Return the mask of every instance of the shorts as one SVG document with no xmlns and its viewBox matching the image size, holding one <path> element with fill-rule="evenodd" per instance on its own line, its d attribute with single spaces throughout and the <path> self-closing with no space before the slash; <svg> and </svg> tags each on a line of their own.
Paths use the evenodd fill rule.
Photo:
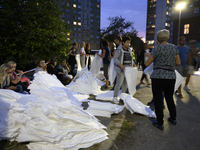
<svg viewBox="0 0 200 150">
<path fill-rule="evenodd" d="M 192 75 L 194 71 L 194 66 L 188 66 L 188 74 Z"/>
<path fill-rule="evenodd" d="M 184 77 L 187 77 L 188 71 L 188 66 L 176 66 L 176 70 Z"/>
</svg>

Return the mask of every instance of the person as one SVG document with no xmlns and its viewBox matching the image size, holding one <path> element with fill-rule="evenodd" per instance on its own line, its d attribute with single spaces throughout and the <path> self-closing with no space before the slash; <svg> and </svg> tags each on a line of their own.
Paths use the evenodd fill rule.
<svg viewBox="0 0 200 150">
<path fill-rule="evenodd" d="M 80 52 L 80 59 L 81 67 L 84 68 L 85 68 L 85 58 L 86 54 L 85 50 L 84 46 L 85 48 L 85 42 L 81 42 L 80 47 L 81 45 Z"/>
<path fill-rule="evenodd" d="M 180 64 L 179 52 L 176 46 L 167 42 L 169 38 L 170 34 L 168 30 L 164 29 L 158 31 L 156 37 L 157 35 L 157 40 L 159 43 L 159 45 L 155 47 L 153 51 L 151 53 L 149 58 L 144 65 L 149 66 L 153 61 L 153 72 L 150 77 L 152 81 L 152 90 L 155 108 L 155 112 L 157 117 L 157 121 L 152 124 L 159 129 L 162 130 L 164 129 L 163 122 L 164 124 L 163 117 L 163 92 L 165 97 L 165 98 L 170 115 L 170 118 L 168 118 L 168 121 L 174 125 L 177 123 L 176 120 L 176 107 L 174 103 L 173 96 L 176 77 L 175 70 L 175 66 Z"/>
<path fill-rule="evenodd" d="M 119 47 L 115 50 L 114 59 L 114 70 L 116 71 L 117 77 L 116 86 L 115 84 L 114 93 L 113 102 L 117 104 L 119 103 L 118 95 L 121 85 L 122 87 L 122 93 L 126 93 L 127 87 L 127 83 L 125 78 L 125 74 L 124 73 L 125 67 L 129 66 L 133 66 L 132 52 L 129 48 L 131 40 L 131 38 L 127 36 L 123 38 L 122 41 L 123 46 L 117 46 Z"/>
<path fill-rule="evenodd" d="M 197 72 L 200 67 L 200 52 L 197 53 L 196 64 L 196 70 Z"/>
<path fill-rule="evenodd" d="M 71 68 L 70 73 L 70 74 L 74 75 L 72 76 L 74 77 L 76 73 L 74 73 L 74 67 L 76 63 L 76 59 L 75 59 L 77 52 L 78 43 L 76 42 L 75 41 L 72 45 L 74 46 L 72 48 L 69 52 L 69 64 Z"/>
<path fill-rule="evenodd" d="M 46 71 L 47 70 L 47 66 L 45 62 L 45 60 L 39 60 L 37 66 L 35 70 L 35 73 L 38 73 L 40 71 Z"/>
<path fill-rule="evenodd" d="M 7 64 L 12 68 L 10 74 L 9 72 L 10 80 L 10 85 L 12 86 L 16 86 L 20 85 L 22 88 L 23 89 L 23 93 L 26 94 L 28 93 L 25 93 L 30 91 L 28 88 L 27 90 L 27 88 L 29 84 L 29 81 L 25 82 L 21 82 L 22 76 L 24 73 L 22 70 L 18 70 L 19 74 L 19 77 L 17 74 L 15 71 L 16 71 L 16 66 L 17 66 L 16 62 L 12 61 L 9 61 Z M 24 91 L 27 91 L 25 92 Z"/>
<path fill-rule="evenodd" d="M 137 54 L 137 60 L 136 58 L 137 62 L 136 65 L 137 63 L 138 67 L 139 70 L 141 65 L 142 67 L 141 58 L 141 50 L 139 50 Z"/>
<path fill-rule="evenodd" d="M 65 59 L 64 59 L 60 62 L 62 63 L 58 65 L 57 68 L 57 69 L 61 70 L 66 74 L 63 76 L 64 80 L 72 81 L 73 76 L 67 73 L 70 71 L 70 70 L 67 64 Z"/>
<path fill-rule="evenodd" d="M 117 36 L 114 41 L 116 44 L 117 49 L 121 48 L 122 46 L 122 37 L 121 36 Z M 116 76 L 116 79 L 115 77 L 113 88 L 110 90 L 114 90 L 117 80 L 117 78 L 116 80 L 117 76 Z M 114 53 L 113 54 L 114 56 Z M 113 58 L 114 58 L 114 57 L 113 56 Z"/>
<path fill-rule="evenodd" d="M 134 63 L 136 63 L 135 52 L 134 48 L 133 50 L 132 48 L 132 56 Z"/>
<path fill-rule="evenodd" d="M 142 70 L 144 71 L 146 67 L 145 64 L 145 63 L 148 59 L 150 55 L 150 50 L 147 48 L 149 47 L 148 43 L 144 43 L 143 47 L 144 45 L 144 49 L 142 50 L 141 51 L 141 56 L 140 54 L 141 58 L 140 59 L 142 63 Z M 150 85 L 148 78 L 146 74 L 145 75 L 143 71 L 143 73 L 140 81 L 140 84 L 144 84 L 143 79 L 145 79 L 147 83 L 147 85 Z"/>
<path fill-rule="evenodd" d="M 121 36 L 117 36 L 114 41 L 116 43 L 117 49 L 121 48 L 122 46 L 122 37 Z"/>
<path fill-rule="evenodd" d="M 52 74 L 56 75 L 59 80 L 63 83 L 63 76 L 65 76 L 65 72 L 64 72 L 61 70 L 56 68 L 57 62 L 57 60 L 56 59 L 52 59 L 51 62 L 50 61 L 48 68 L 47 66 L 47 71 L 48 73 L 54 75 Z"/>
<path fill-rule="evenodd" d="M 188 87 L 188 86 L 190 79 L 191 75 L 193 74 L 196 61 L 197 60 L 195 60 L 197 56 L 197 52 L 198 52 L 196 49 L 196 45 L 197 41 L 195 40 L 190 40 L 189 43 L 189 60 L 191 60 L 187 63 L 189 64 L 188 69 L 187 76 L 184 88 L 183 89 L 187 91 L 191 91 L 190 90 Z"/>
<path fill-rule="evenodd" d="M 188 47 L 185 46 L 186 42 L 186 38 L 184 36 L 180 36 L 182 37 L 179 37 L 179 46 L 177 46 L 178 51 L 179 49 L 179 54 L 181 62 L 181 66 L 177 66 L 176 69 L 183 77 L 187 77 L 188 69 L 188 67 L 190 59 L 189 51 Z M 183 96 L 181 90 L 181 84 L 178 89 L 178 96 L 179 98 L 183 98 Z M 186 88 L 188 89 L 187 85 L 185 85 L 184 87 L 186 90 Z"/>
<path fill-rule="evenodd" d="M 109 88 L 108 89 L 109 84 L 108 71 L 110 63 L 110 60 L 111 56 L 110 51 L 108 47 L 109 43 L 107 40 L 102 40 L 101 45 L 102 43 L 103 51 L 101 56 L 99 53 L 97 55 L 101 57 L 102 59 L 103 57 L 103 65 L 104 75 L 106 79 L 106 83 L 104 89 L 104 90 L 108 90 Z"/>
<path fill-rule="evenodd" d="M 93 55 L 91 49 L 90 48 L 90 44 L 88 43 L 87 42 L 85 51 L 88 56 L 89 56 Z M 90 59 L 88 61 L 88 67 L 87 65 L 88 69 L 88 71 L 91 64 L 91 60 L 90 57 L 86 59 Z"/>
<path fill-rule="evenodd" d="M 7 89 L 12 90 L 16 92 L 21 93 L 23 92 L 22 87 L 21 85 L 13 86 L 10 85 L 10 78 L 9 74 L 12 73 L 12 67 L 7 64 L 2 64 L 0 67 L 0 89 Z"/>
<path fill-rule="evenodd" d="M 116 44 L 114 42 L 110 42 L 109 45 L 109 46 L 111 53 L 111 60 L 114 56 L 115 51 L 116 47 Z"/>
</svg>

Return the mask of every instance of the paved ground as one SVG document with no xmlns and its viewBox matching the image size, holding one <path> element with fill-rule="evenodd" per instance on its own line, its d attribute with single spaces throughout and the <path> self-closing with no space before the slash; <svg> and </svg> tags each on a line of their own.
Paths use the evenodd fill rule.
<svg viewBox="0 0 200 150">
<path fill-rule="evenodd" d="M 164 111 L 164 131 L 159 130 L 152 125 L 152 120 L 146 117 L 136 114 L 131 115 L 128 111 L 126 114 L 126 118 L 131 128 L 128 132 L 124 130 L 120 132 L 120 133 L 113 143 L 113 145 L 109 150 L 145 150 L 147 149 L 154 150 L 199 150 L 200 148 L 200 90 L 200 76 L 192 76 L 188 87 L 192 90 L 189 93 L 183 90 L 183 94 L 184 98 L 181 99 L 174 95 L 174 99 L 176 103 L 177 113 L 177 125 L 175 126 L 168 123 L 167 119 L 169 115 L 167 107 Z M 151 88 L 144 86 L 146 85 L 141 85 L 140 87 L 138 86 L 137 94 L 133 96 L 145 104 L 152 99 Z M 141 76 L 141 71 L 138 74 L 138 83 Z"/>
<path fill-rule="evenodd" d="M 109 135 L 109 139 L 99 144 L 93 146 L 84 150 L 122 150 L 144 150 L 148 149 L 153 150 L 198 150 L 200 149 L 200 111 L 200 76 L 192 76 L 189 85 L 191 92 L 187 92 L 183 89 L 183 94 L 184 98 L 180 99 L 174 95 L 174 99 L 176 103 L 177 109 L 177 120 L 178 122 L 176 126 L 174 126 L 168 123 L 167 119 L 169 116 L 167 107 L 164 111 L 165 119 L 164 126 L 164 131 L 159 130 L 152 125 L 152 119 L 138 114 L 131 114 L 125 109 L 118 115 L 114 115 L 110 118 L 105 118 L 101 117 L 97 118 L 101 121 L 101 123 L 107 126 L 107 131 Z M 141 85 L 139 83 L 142 73 L 141 71 L 138 72 L 137 91 L 134 97 L 141 101 L 141 102 L 145 104 L 151 100 L 152 98 L 151 86 Z M 25 143 L 21 144 L 16 142 L 0 141 L 0 150 L 6 150 L 4 149 L 15 150 L 27 150 Z"/>
</svg>

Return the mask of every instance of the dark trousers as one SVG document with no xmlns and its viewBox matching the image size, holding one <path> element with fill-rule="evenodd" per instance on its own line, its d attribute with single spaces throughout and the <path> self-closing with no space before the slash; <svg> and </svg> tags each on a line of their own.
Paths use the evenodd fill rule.
<svg viewBox="0 0 200 150">
<path fill-rule="evenodd" d="M 75 63 L 70 63 L 71 68 L 70 73 L 74 78 L 75 75 L 74 71 Z"/>
<path fill-rule="evenodd" d="M 163 125 L 163 94 L 164 92 L 165 98 L 170 115 L 171 119 L 176 120 L 176 107 L 174 103 L 173 96 L 175 83 L 175 79 L 152 79 L 152 90 L 154 102 L 155 107 L 155 111 L 157 118 L 158 124 Z"/>
<path fill-rule="evenodd" d="M 142 76 L 140 81 L 143 81 L 144 78 L 148 84 L 149 82 L 149 81 L 146 74 L 143 73 Z M 146 67 L 145 65 L 142 65 L 142 69 L 143 71 L 144 73 L 144 71 Z"/>
</svg>

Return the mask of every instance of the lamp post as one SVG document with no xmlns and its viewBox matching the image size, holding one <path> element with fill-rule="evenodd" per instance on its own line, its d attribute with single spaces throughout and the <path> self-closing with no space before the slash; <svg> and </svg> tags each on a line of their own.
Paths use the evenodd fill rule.
<svg viewBox="0 0 200 150">
<path fill-rule="evenodd" d="M 176 7 L 179 11 L 179 22 L 178 29 L 178 33 L 177 46 L 179 42 L 178 38 L 179 40 L 180 32 L 180 28 L 181 14 L 181 10 L 185 7 L 186 3 L 180 2 L 182 3 L 178 3 Z"/>
</svg>

